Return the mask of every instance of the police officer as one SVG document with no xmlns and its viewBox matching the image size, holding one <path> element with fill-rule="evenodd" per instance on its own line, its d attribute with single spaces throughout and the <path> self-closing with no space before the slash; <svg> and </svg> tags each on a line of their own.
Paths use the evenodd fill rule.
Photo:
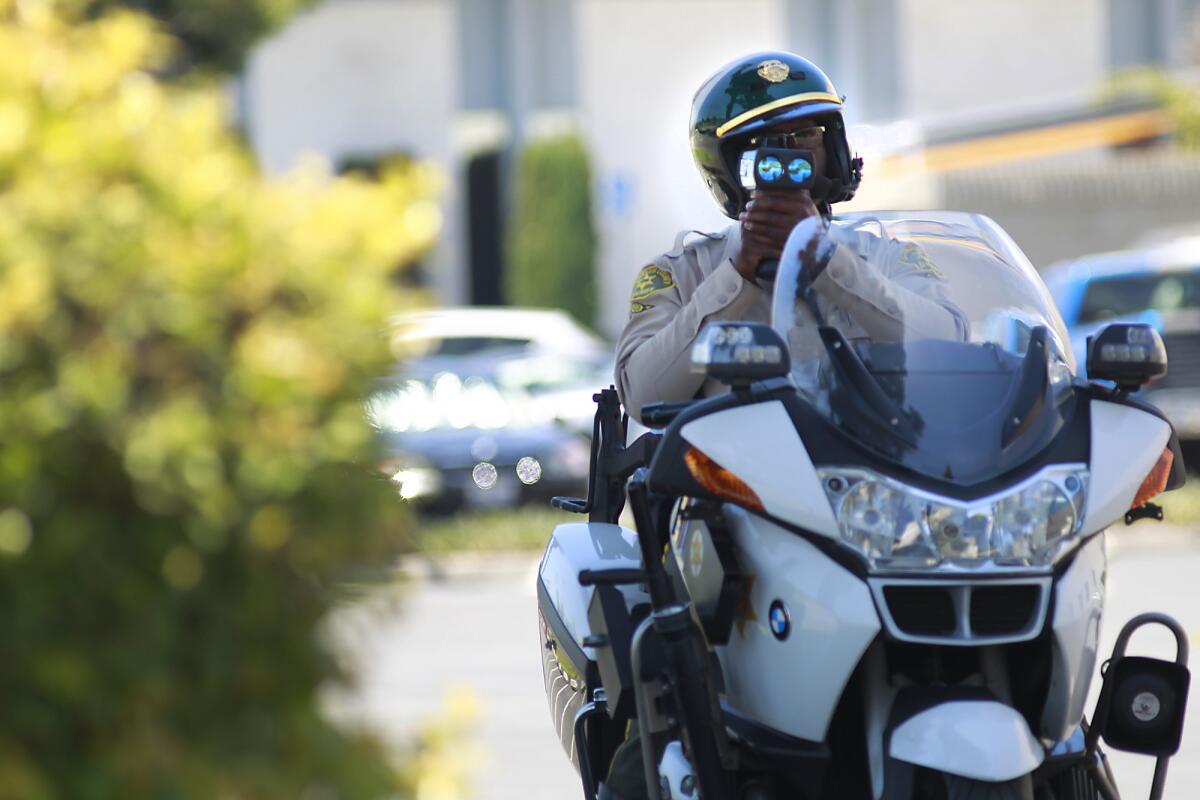
<svg viewBox="0 0 1200 800">
<path fill-rule="evenodd" d="M 724 386 L 690 370 L 690 347 L 704 323 L 714 320 L 770 321 L 771 285 L 758 274 L 761 262 L 779 258 L 793 230 L 811 237 L 801 249 L 821 318 L 854 338 L 897 340 L 912 332 L 933 338 L 964 339 L 968 330 L 962 314 L 947 300 L 938 271 L 919 247 L 885 240 L 866 232 L 852 232 L 841 239 L 853 241 L 853 247 L 836 246 L 826 234 L 831 204 L 852 199 L 861 179 L 861 160 L 851 156 L 841 113 L 842 100 L 825 74 L 808 60 L 787 52 L 766 52 L 745 57 L 722 68 L 699 87 L 691 108 L 691 145 L 696 164 L 714 199 L 735 223 L 717 234 L 686 230 L 677 236 L 673 248 L 640 270 L 633 288 L 629 320 L 617 344 L 616 381 L 625 410 L 640 420 L 642 406 L 651 402 L 684 400 L 725 390 Z M 769 136 L 789 147 L 812 151 L 814 180 L 810 191 L 746 191 L 739 177 L 742 155 Z M 599 793 L 602 800 L 641 800 L 647 796 L 636 725 L 618 749 Z M 815 315 L 811 325 L 793 327 L 789 348 L 794 359 L 819 354 Z"/>
<path fill-rule="evenodd" d="M 726 215 L 737 222 L 720 233 L 685 231 L 677 236 L 673 248 L 643 268 L 634 282 L 629 319 L 617 344 L 616 381 L 625 409 L 637 419 L 645 403 L 686 400 L 724 390 L 722 385 L 690 370 L 690 347 L 704 323 L 715 320 L 770 320 L 770 285 L 756 275 L 763 260 L 778 259 L 791 232 L 805 219 L 813 240 L 805 251 L 819 254 L 809 274 L 824 316 L 850 336 L 883 340 L 903 338 L 906 326 L 921 325 L 923 334 L 938 338 L 965 338 L 967 325 L 946 298 L 936 270 L 920 247 L 881 241 L 878 237 L 857 233 L 856 248 L 835 247 L 825 234 L 831 204 L 852 199 L 861 179 L 861 159 L 851 157 L 841 111 L 843 102 L 828 77 L 810 61 L 788 52 L 765 52 L 746 57 L 721 68 L 702 85 L 692 101 L 690 139 L 695 162 L 709 190 Z M 813 151 L 814 179 L 811 191 L 746 191 L 739 178 L 740 157 L 767 136 L 782 137 L 786 146 Z M 810 340 L 789 342 L 794 359 L 819 346 L 813 324 Z"/>
</svg>

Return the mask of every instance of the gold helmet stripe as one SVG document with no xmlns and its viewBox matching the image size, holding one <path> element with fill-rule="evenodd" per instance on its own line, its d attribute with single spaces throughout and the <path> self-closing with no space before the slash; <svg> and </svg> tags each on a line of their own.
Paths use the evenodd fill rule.
<svg viewBox="0 0 1200 800">
<path fill-rule="evenodd" d="M 716 133 L 717 138 L 723 137 L 729 131 L 747 122 L 776 110 L 812 101 L 824 101 L 842 105 L 842 100 L 837 95 L 825 92 L 807 92 L 785 97 L 757 107 L 736 116 L 717 128 Z"/>
</svg>

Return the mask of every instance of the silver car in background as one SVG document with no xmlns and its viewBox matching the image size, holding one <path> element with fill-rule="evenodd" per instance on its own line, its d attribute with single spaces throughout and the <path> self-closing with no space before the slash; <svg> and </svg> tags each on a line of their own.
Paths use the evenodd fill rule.
<svg viewBox="0 0 1200 800">
<path fill-rule="evenodd" d="M 400 496 L 424 510 L 446 512 L 479 507 L 510 507 L 560 494 L 581 494 L 586 484 L 594 410 L 592 393 L 612 380 L 612 347 L 558 310 L 509 308 L 445 308 L 407 313 L 392 318 L 392 345 L 398 361 L 395 373 L 382 380 L 368 402 L 368 413 L 386 452 L 381 468 L 395 481 Z"/>
<path fill-rule="evenodd" d="M 1153 247 L 1091 255 L 1053 265 L 1042 272 L 1067 326 L 1078 365 L 1086 365 L 1086 339 L 1110 322 L 1139 322 L 1153 325 L 1163 337 L 1169 355 L 1168 375 L 1148 385 L 1139 396 L 1160 408 L 1170 418 L 1181 440 L 1200 441 L 1200 237 L 1190 237 Z"/>
</svg>

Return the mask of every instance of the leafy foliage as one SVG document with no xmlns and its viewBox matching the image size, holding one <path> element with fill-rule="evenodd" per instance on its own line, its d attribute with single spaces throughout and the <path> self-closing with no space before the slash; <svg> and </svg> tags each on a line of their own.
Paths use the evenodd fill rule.
<svg viewBox="0 0 1200 800">
<path fill-rule="evenodd" d="M 378 797 L 396 792 L 398 776 L 369 742 L 334 731 L 315 711 L 314 694 L 339 671 L 313 635 L 332 600 L 321 586 L 340 565 L 367 562 L 404 544 L 409 526 L 379 482 L 367 477 L 371 438 L 359 404 L 372 376 L 385 373 L 390 361 L 382 331 L 387 314 L 409 301 L 394 290 L 393 272 L 428 248 L 439 227 L 428 172 L 415 166 L 384 175 L 378 184 L 345 179 L 329 182 L 314 169 L 267 183 L 223 126 L 224 110 L 216 92 L 165 87 L 148 73 L 171 54 L 171 45 L 143 16 L 124 11 L 82 22 L 80 8 L 35 0 L 0 0 L 0 442 L 0 697 L 0 792 L 19 797 Z"/>
<path fill-rule="evenodd" d="M 280 27 L 297 12 L 312 5 L 314 0 L 86 0 L 93 13 L 102 13 L 122 7 L 144 12 L 159 19 L 181 43 L 179 58 L 188 64 L 209 67 L 222 71 L 235 71 L 239 69 L 247 52 L 259 39 Z"/>
<path fill-rule="evenodd" d="M 545 139 L 531 144 L 524 150 L 518 165 L 515 205 L 509 236 L 509 262 L 506 291 L 508 302 L 520 305 L 562 308 L 583 324 L 592 325 L 596 313 L 595 235 L 591 204 L 591 176 L 587 154 L 581 139 L 572 135 Z"/>
<path fill-rule="evenodd" d="M 1200 150 L 1200 87 L 1182 81 L 1161 70 L 1150 68 L 1138 68 L 1117 75 L 1110 82 L 1107 92 L 1110 96 L 1121 95 L 1145 95 L 1162 105 L 1170 119 L 1175 133 L 1175 140 L 1183 149 Z"/>
</svg>

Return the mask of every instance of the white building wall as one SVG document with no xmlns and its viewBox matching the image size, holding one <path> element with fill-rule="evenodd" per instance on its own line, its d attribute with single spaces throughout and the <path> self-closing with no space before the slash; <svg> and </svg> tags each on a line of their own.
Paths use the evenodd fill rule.
<svg viewBox="0 0 1200 800">
<path fill-rule="evenodd" d="M 249 135 L 260 164 L 271 174 L 290 170 L 305 153 L 316 153 L 334 162 L 347 156 L 398 151 L 439 163 L 449 177 L 458 174 L 453 159 L 453 118 L 459 106 L 458 44 L 456 4 L 442 0 L 329 0 L 293 20 L 285 29 L 255 49 L 244 73 Z M 458 197 L 453 181 L 448 181 L 443 197 L 444 234 L 428 265 L 443 301 L 461 301 L 463 288 Z"/>
<path fill-rule="evenodd" d="M 570 62 L 560 53 L 529 68 L 574 74 L 577 117 L 593 157 L 600 250 L 600 329 L 613 336 L 627 319 L 629 289 L 637 270 L 671 246 L 676 231 L 686 228 L 713 230 L 728 225 L 695 172 L 688 143 L 688 118 L 692 93 L 716 68 L 747 53 L 791 46 L 826 55 L 835 63 L 824 64 L 839 89 L 849 95 L 848 118 L 854 122 L 881 79 L 896 87 L 894 109 L 904 119 L 1018 108 L 1041 98 L 1087 95 L 1099 86 L 1107 70 L 1107 0 L 1006 0 L 994 2 L 947 0 L 564 0 L 576 13 Z M 463 116 L 460 3 L 451 0 L 326 0 L 256 48 L 248 64 L 244 85 L 250 138 L 261 163 L 270 173 L 289 169 L 304 152 L 317 152 L 334 161 L 347 155 L 399 150 L 440 163 L 449 178 L 443 199 L 445 230 L 429 266 L 442 302 L 463 302 L 467 295 L 466 245 L 457 180 L 477 122 L 488 122 L 490 144 L 509 127 L 494 110 Z M 895 75 L 879 76 L 891 59 L 867 59 L 872 21 L 895 32 Z M 522 96 L 547 75 L 531 74 L 519 63 L 515 80 L 507 77 L 504 90 Z M 519 24 L 542 0 L 494 0 L 516 16 L 508 24 Z M 860 206 L 894 205 L 894 199 L 865 185 Z M 911 205 L 931 202 L 912 198 L 911 186 L 903 191 Z M 534 111 L 531 102 L 515 104 L 526 113 Z M 518 109 L 517 131 L 528 122 Z M 895 26 L 879 21 L 894 14 Z"/>
<path fill-rule="evenodd" d="M 1021 103 L 1041 97 L 1081 95 L 1097 91 L 1107 71 L 1107 8 L 1104 0 L 1009 0 L 985 2 L 957 0 L 901 0 L 899 60 L 903 66 L 901 115 L 912 117 L 979 110 Z"/>
<path fill-rule="evenodd" d="M 785 44 L 782 5 L 778 0 L 579 0 L 577 26 L 578 115 L 593 158 L 599 240 L 600 311 L 598 322 L 604 332 L 615 336 L 628 318 L 630 289 L 638 269 L 671 248 L 675 234 L 686 227 L 716 231 L 731 223 L 716 206 L 693 165 L 687 134 L 692 94 L 707 77 L 729 61 L 755 51 L 780 48 Z"/>
</svg>

